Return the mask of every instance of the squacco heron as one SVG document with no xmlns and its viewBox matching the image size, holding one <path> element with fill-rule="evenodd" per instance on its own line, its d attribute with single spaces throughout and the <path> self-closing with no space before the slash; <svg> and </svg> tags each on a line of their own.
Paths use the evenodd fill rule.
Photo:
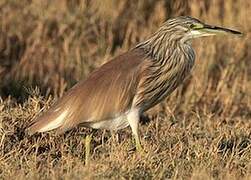
<svg viewBox="0 0 251 180">
<path fill-rule="evenodd" d="M 195 54 L 190 42 L 194 39 L 205 36 L 229 34 L 236 35 L 241 35 L 240 32 L 220 27 L 208 25 L 194 18 L 185 16 L 168 19 L 153 35 L 127 52 L 116 57 L 100 67 L 90 74 L 88 78 L 78 83 L 73 87 L 61 98 L 56 103 L 52 105 L 48 111 L 43 113 L 33 120 L 28 128 L 28 132 L 31 134 L 38 132 L 44 132 L 56 129 L 56 132 L 62 133 L 78 125 L 99 129 L 118 130 L 130 126 L 135 140 L 137 150 L 142 149 L 138 132 L 139 128 L 139 119 L 141 114 L 159 103 L 174 91 L 184 80 L 189 75 L 195 60 Z"/>
</svg>

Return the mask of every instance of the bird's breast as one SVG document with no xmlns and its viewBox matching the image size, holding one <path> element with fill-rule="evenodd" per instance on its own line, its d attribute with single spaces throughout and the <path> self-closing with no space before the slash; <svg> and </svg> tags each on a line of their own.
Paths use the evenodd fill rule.
<svg viewBox="0 0 251 180">
<path fill-rule="evenodd" d="M 180 53 L 179 55 L 175 55 L 168 60 L 165 64 L 161 66 L 153 65 L 146 69 L 146 73 L 144 79 L 143 77 L 140 86 L 139 91 L 137 95 L 137 100 L 136 104 L 137 104 L 141 107 L 142 111 L 145 111 L 152 107 L 160 102 L 173 92 L 184 80 L 190 73 L 192 67 L 194 63 L 194 56 L 193 52 L 188 55 Z"/>
</svg>

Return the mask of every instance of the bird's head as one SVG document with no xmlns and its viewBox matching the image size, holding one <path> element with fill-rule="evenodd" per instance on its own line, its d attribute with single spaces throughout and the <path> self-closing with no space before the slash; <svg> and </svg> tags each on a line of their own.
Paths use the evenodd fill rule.
<svg viewBox="0 0 251 180">
<path fill-rule="evenodd" d="M 164 25 L 162 30 L 167 31 L 171 39 L 180 40 L 184 42 L 188 40 L 196 38 L 205 36 L 220 35 L 225 35 L 229 34 L 236 35 L 242 35 L 242 33 L 237 31 L 221 27 L 209 25 L 202 22 L 197 19 L 187 16 L 180 16 L 182 17 L 178 17 L 167 20 Z"/>
</svg>

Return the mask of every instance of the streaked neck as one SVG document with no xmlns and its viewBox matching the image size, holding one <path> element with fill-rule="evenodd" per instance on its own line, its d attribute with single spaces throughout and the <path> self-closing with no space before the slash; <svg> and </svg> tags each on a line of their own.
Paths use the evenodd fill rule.
<svg viewBox="0 0 251 180">
<path fill-rule="evenodd" d="M 165 29 L 161 28 L 156 32 L 150 38 L 143 42 L 138 44 L 135 48 L 142 48 L 146 52 L 148 56 L 152 57 L 152 59 L 161 63 L 168 61 L 169 57 L 170 57 L 175 53 L 179 54 L 188 52 L 188 51 L 192 50 L 190 43 L 183 42 L 181 39 L 175 39 L 173 34 L 170 35 L 171 32 L 167 32 Z"/>
</svg>

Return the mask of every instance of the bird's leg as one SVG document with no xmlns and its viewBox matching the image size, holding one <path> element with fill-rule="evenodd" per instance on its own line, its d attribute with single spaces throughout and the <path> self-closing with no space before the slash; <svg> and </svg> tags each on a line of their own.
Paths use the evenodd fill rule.
<svg viewBox="0 0 251 180">
<path fill-rule="evenodd" d="M 91 147 L 90 143 L 91 145 L 92 135 L 87 135 L 85 139 L 85 165 L 89 166 L 87 165 L 89 165 L 90 155 L 90 145 Z"/>
<path fill-rule="evenodd" d="M 139 152 L 142 152 L 143 150 L 143 148 L 142 148 L 138 134 L 136 135 L 134 135 L 135 142 L 136 146 L 136 150 Z"/>
<path fill-rule="evenodd" d="M 140 118 L 138 110 L 133 110 L 127 115 L 127 119 L 132 130 L 132 134 L 133 134 L 135 140 L 136 150 L 140 152 L 142 152 L 143 149 L 141 145 L 138 131 L 139 120 Z"/>
</svg>

